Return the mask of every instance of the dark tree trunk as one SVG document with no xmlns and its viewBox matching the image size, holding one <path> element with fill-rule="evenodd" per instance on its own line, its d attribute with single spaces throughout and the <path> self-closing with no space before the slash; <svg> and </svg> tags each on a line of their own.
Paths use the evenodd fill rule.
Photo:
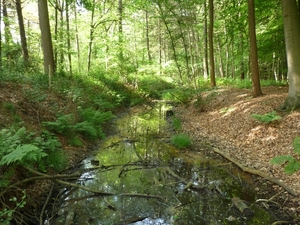
<svg viewBox="0 0 300 225">
<path fill-rule="evenodd" d="M 255 21 L 254 0 L 248 0 L 248 19 L 249 25 L 250 45 L 250 61 L 251 65 L 252 81 L 252 91 L 253 97 L 257 97 L 262 95 L 261 87 L 260 86 L 259 69 L 258 65 L 257 46 L 256 40 Z"/>
<path fill-rule="evenodd" d="M 26 37 L 24 25 L 23 15 L 22 13 L 21 0 L 16 0 L 16 7 L 18 18 L 19 28 L 20 32 L 20 36 L 22 49 L 22 53 L 25 64 L 25 65 L 28 64 L 29 59 L 29 55 L 28 50 Z"/>
</svg>

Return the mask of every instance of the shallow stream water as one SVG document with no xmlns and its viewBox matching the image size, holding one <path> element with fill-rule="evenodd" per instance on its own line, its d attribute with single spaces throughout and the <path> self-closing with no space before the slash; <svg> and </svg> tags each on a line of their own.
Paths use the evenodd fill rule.
<svg viewBox="0 0 300 225">
<path fill-rule="evenodd" d="M 108 137 L 102 142 L 98 150 L 94 152 L 92 156 L 83 161 L 80 169 L 84 171 L 76 183 L 90 189 L 100 191 L 107 194 L 92 193 L 76 188 L 66 188 L 62 197 L 64 202 L 54 223 L 56 225 L 64 224 L 119 225 L 171 225 L 202 224 L 209 225 L 230 224 L 235 225 L 240 224 L 255 225 L 264 224 L 268 225 L 280 219 L 273 211 L 255 202 L 257 195 L 252 184 L 243 179 L 239 173 L 232 173 L 232 164 L 208 158 L 202 154 L 188 149 L 180 150 L 170 144 L 170 136 L 174 135 L 167 113 L 172 107 L 159 102 L 155 107 L 144 108 L 140 110 L 131 111 L 115 121 L 116 134 Z M 252 216 L 243 214 L 231 201 L 235 197 L 239 199 L 253 212 Z"/>
</svg>

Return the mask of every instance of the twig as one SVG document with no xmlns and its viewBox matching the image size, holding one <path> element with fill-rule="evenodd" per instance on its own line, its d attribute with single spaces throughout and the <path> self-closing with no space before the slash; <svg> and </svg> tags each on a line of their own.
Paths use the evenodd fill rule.
<svg viewBox="0 0 300 225">
<path fill-rule="evenodd" d="M 40 215 L 40 220 L 39 218 L 40 222 L 40 225 L 43 225 L 44 224 L 43 215 L 47 206 L 51 196 L 52 196 L 52 193 L 54 188 L 54 184 L 53 183 L 49 192 L 46 200 L 42 208 Z"/>
<path fill-rule="evenodd" d="M 157 198 L 163 200 L 164 200 L 162 197 L 154 195 L 141 194 L 135 193 L 123 193 L 119 194 L 107 192 L 104 192 L 88 188 L 87 187 L 72 183 L 64 181 L 57 179 L 55 181 L 61 184 L 62 184 L 73 187 L 90 192 L 95 193 L 101 196 L 120 196 L 133 197 L 150 198 Z"/>
<path fill-rule="evenodd" d="M 214 152 L 215 152 L 221 155 L 228 160 L 232 162 L 245 172 L 247 172 L 261 177 L 266 179 L 267 180 L 280 186 L 286 190 L 289 193 L 294 196 L 298 196 L 299 194 L 297 193 L 285 184 L 282 182 L 274 178 L 270 177 L 262 172 L 254 169 L 243 166 L 243 165 L 232 158 L 218 149 L 217 148 L 213 148 Z"/>
</svg>

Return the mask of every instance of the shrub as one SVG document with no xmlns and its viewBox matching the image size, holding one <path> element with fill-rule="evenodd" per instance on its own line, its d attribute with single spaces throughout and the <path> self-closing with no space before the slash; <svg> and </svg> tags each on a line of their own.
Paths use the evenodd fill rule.
<svg viewBox="0 0 300 225">
<path fill-rule="evenodd" d="M 174 135 L 171 139 L 171 143 L 175 146 L 180 149 L 185 148 L 191 145 L 191 140 L 189 136 L 185 134 L 176 134 L 178 135 Z"/>
</svg>

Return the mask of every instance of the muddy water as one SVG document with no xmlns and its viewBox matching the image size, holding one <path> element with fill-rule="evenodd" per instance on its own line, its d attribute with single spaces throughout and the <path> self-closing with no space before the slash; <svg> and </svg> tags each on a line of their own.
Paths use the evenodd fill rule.
<svg viewBox="0 0 300 225">
<path fill-rule="evenodd" d="M 170 107 L 159 103 L 156 107 L 139 110 L 128 113 L 116 121 L 117 134 L 109 137 L 103 141 L 98 151 L 82 162 L 83 173 L 77 183 L 89 189 L 100 191 L 106 193 L 105 195 L 93 193 L 78 189 L 66 189 L 63 196 L 64 202 L 59 212 L 59 216 L 53 224 L 57 225 L 64 224 L 123 225 L 127 224 L 144 225 L 169 225 L 174 224 L 178 225 L 195 224 L 215 225 L 222 224 L 271 224 L 278 219 L 275 213 L 254 202 L 257 197 L 253 187 L 238 175 L 232 173 L 230 164 L 207 158 L 197 152 L 176 149 L 169 143 L 170 135 L 175 135 L 170 129 L 170 124 L 166 122 L 166 113 Z M 250 216 L 233 205 L 232 200 L 235 197 L 239 198 L 254 215 Z"/>
</svg>

